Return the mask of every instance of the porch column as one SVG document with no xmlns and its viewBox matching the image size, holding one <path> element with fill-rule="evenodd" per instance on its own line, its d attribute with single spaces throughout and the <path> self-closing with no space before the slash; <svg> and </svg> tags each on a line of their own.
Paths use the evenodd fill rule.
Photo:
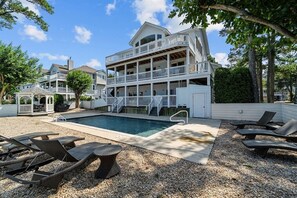
<svg viewBox="0 0 297 198">
<path fill-rule="evenodd" d="M 48 95 L 46 95 L 46 100 L 45 104 L 46 108 L 46 112 L 48 112 Z"/>
<path fill-rule="evenodd" d="M 125 64 L 124 67 L 124 81 L 126 84 L 126 80 L 127 70 L 127 64 Z M 125 90 L 126 90 L 126 89 L 125 88 Z M 125 93 L 125 95 L 126 95 L 126 94 Z"/>
<path fill-rule="evenodd" d="M 153 83 L 151 83 L 151 100 L 153 97 Z"/>
<path fill-rule="evenodd" d="M 208 76 L 207 79 L 207 85 L 211 86 L 210 85 L 210 76 Z"/>
<path fill-rule="evenodd" d="M 35 113 L 34 112 L 34 96 L 32 93 L 30 97 L 31 99 L 31 114 Z"/>
<path fill-rule="evenodd" d="M 170 54 L 167 54 L 167 77 L 169 77 L 170 71 L 169 73 L 170 63 Z"/>
<path fill-rule="evenodd" d="M 185 71 L 187 75 L 189 73 L 189 69 L 190 59 L 190 54 L 189 47 L 187 47 L 186 50 L 186 71 Z"/>
<path fill-rule="evenodd" d="M 137 61 L 136 68 L 136 80 L 138 83 L 138 73 L 139 67 L 138 69 L 139 65 L 139 61 Z"/>
<path fill-rule="evenodd" d="M 153 77 L 153 58 L 150 58 L 150 68 L 151 76 L 151 80 Z"/>
<path fill-rule="evenodd" d="M 127 86 L 124 86 L 124 97 L 125 95 L 124 101 L 125 107 L 127 104 Z M 126 75 L 125 74 L 125 76 L 126 76 Z"/>
<path fill-rule="evenodd" d="M 139 85 L 137 83 L 136 88 L 137 103 L 137 108 L 139 105 Z"/>
<path fill-rule="evenodd" d="M 56 91 L 58 94 L 58 80 L 56 78 Z M 58 74 L 57 75 L 58 77 Z"/>
<path fill-rule="evenodd" d="M 168 81 L 167 84 L 167 104 L 168 102 L 167 107 L 170 107 L 170 81 Z"/>
</svg>

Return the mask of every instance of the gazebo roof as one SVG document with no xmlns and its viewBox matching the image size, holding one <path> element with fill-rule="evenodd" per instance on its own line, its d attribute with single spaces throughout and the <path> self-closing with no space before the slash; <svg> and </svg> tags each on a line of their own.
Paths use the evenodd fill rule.
<svg viewBox="0 0 297 198">
<path fill-rule="evenodd" d="M 39 87 L 40 86 L 33 86 L 35 87 L 28 88 L 23 90 L 18 93 L 19 94 L 27 94 L 42 95 L 54 95 L 54 93 Z"/>
</svg>

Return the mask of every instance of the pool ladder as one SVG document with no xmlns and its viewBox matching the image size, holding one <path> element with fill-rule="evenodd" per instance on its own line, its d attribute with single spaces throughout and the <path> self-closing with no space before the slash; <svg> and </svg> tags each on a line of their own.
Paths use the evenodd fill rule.
<svg viewBox="0 0 297 198">
<path fill-rule="evenodd" d="M 184 124 L 188 124 L 188 111 L 186 110 L 181 110 L 171 116 L 170 117 L 170 121 L 173 122 L 182 122 Z M 177 115 L 181 113 L 184 113 L 182 112 L 186 113 L 186 119 L 184 120 L 182 119 L 178 120 L 173 120 L 172 118 Z"/>
<path fill-rule="evenodd" d="M 63 116 L 60 114 L 55 115 L 53 117 L 53 121 L 57 122 L 60 121 L 67 121 L 67 119 Z"/>
</svg>

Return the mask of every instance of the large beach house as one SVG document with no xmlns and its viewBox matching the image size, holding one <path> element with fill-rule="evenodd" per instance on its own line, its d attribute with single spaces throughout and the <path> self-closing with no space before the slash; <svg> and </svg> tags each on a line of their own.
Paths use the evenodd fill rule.
<svg viewBox="0 0 297 198">
<path fill-rule="evenodd" d="M 115 112 L 120 112 L 123 107 L 145 108 L 148 114 L 154 111 L 159 115 L 162 108 L 170 108 L 185 107 L 189 109 L 191 117 L 211 117 L 212 85 L 214 70 L 221 65 L 212 63 L 208 61 L 209 49 L 206 33 L 204 29 L 200 28 L 191 28 L 172 34 L 166 28 L 147 22 L 145 22 L 136 33 L 129 43 L 131 48 L 106 57 L 106 66 L 107 82 L 105 91 L 107 104 L 111 106 L 111 110 Z"/>
</svg>

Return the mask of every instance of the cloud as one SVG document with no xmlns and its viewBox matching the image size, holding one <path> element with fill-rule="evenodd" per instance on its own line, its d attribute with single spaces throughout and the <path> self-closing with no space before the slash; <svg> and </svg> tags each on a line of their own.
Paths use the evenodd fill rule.
<svg viewBox="0 0 297 198">
<path fill-rule="evenodd" d="M 47 39 L 47 35 L 43 32 L 45 31 L 39 30 L 38 30 L 36 26 L 30 25 L 24 25 L 24 33 L 27 37 L 28 35 L 30 39 L 33 40 L 41 42 L 42 41 L 46 41 Z"/>
<path fill-rule="evenodd" d="M 75 26 L 75 34 L 76 32 L 75 39 L 79 42 L 84 44 L 88 44 L 91 38 L 92 33 L 84 27 L 80 26 Z"/>
<path fill-rule="evenodd" d="M 39 9 L 38 11 L 38 7 L 34 4 L 25 0 L 19 0 L 23 6 L 24 7 L 28 7 L 29 10 L 35 12 L 33 13 L 37 13 L 35 14 L 39 16 L 41 15 Z M 23 14 L 14 14 L 15 18 L 16 17 L 18 22 L 20 23 L 24 23 L 24 22 L 26 18 Z"/>
<path fill-rule="evenodd" d="M 166 0 L 134 0 L 133 4 L 132 5 L 136 12 L 137 18 L 138 21 L 142 24 L 146 21 L 150 22 L 157 25 L 160 25 L 160 21 L 157 18 L 157 13 L 162 13 L 166 12 L 167 5 L 166 4 Z"/>
<path fill-rule="evenodd" d="M 107 15 L 111 15 L 111 11 L 115 10 L 116 6 L 116 0 L 113 1 L 115 2 L 107 4 L 106 9 L 106 13 Z"/>
<path fill-rule="evenodd" d="M 65 61 L 69 59 L 69 57 L 65 55 L 53 55 L 49 53 L 37 53 L 39 54 L 33 53 L 32 56 L 42 59 L 45 58 L 49 60 L 61 61 Z"/>
<path fill-rule="evenodd" d="M 228 60 L 228 54 L 226 53 L 215 53 L 214 56 L 217 63 L 218 61 L 218 63 L 223 65 L 224 67 L 226 64 L 230 64 Z"/>
<path fill-rule="evenodd" d="M 92 59 L 88 62 L 84 64 L 91 67 L 101 67 L 102 66 L 100 62 L 101 61 L 99 61 L 96 59 Z"/>
</svg>

